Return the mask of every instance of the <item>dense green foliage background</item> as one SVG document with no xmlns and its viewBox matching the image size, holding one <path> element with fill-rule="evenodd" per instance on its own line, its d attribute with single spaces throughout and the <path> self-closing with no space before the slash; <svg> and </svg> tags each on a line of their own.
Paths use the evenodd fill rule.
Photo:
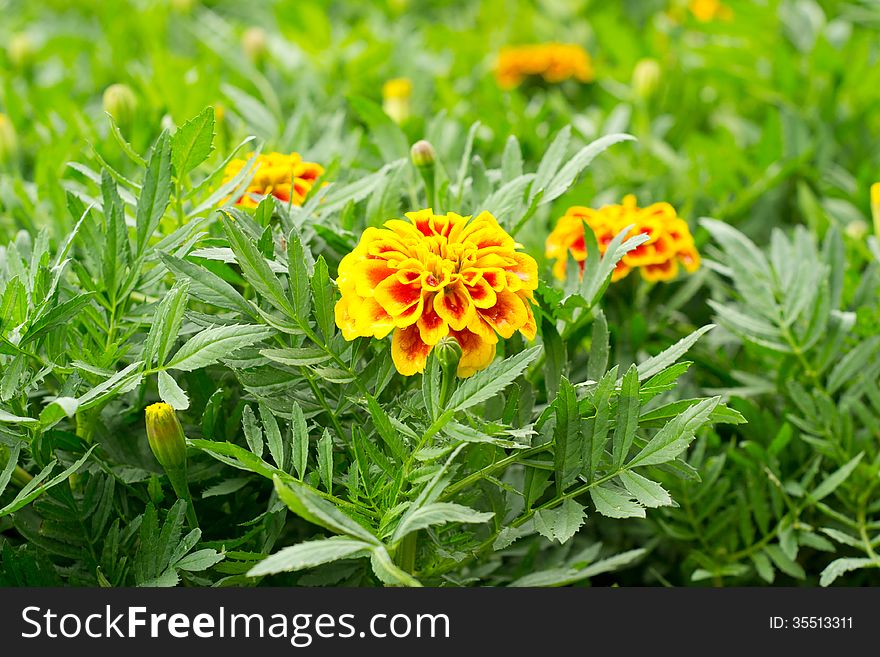
<svg viewBox="0 0 880 657">
<path fill-rule="evenodd" d="M 880 5 L 869 0 L 727 2 L 733 18 L 700 23 L 683 2 L 582 0 L 364 3 L 289 1 L 0 2 L 0 111 L 15 129 L 0 170 L 0 406 L 0 583 L 11 585 L 251 585 L 255 584 L 602 585 L 862 585 L 880 582 L 880 387 L 880 224 L 872 223 L 869 188 L 880 176 Z M 512 338 L 491 370 L 457 385 L 447 408 L 436 408 L 441 372 L 433 357 L 426 376 L 395 375 L 384 342 L 342 340 L 332 321 L 336 267 L 366 227 L 428 204 L 420 176 L 407 158 L 409 145 L 424 137 L 437 149 L 440 206 L 466 215 L 488 208 L 540 264 L 537 345 Z M 567 206 L 614 203 L 630 192 L 642 203 L 668 200 L 688 220 L 704 259 L 699 273 L 649 286 L 635 275 L 606 287 L 608 270 L 589 271 L 583 283 L 554 281 L 543 253 L 545 238 Z M 225 160 L 255 149 L 298 153 L 324 166 L 326 186 L 300 209 L 269 201 L 253 212 L 217 213 Z M 531 83 L 503 92 L 491 72 L 496 53 L 504 45 L 548 41 L 581 43 L 594 58 L 595 82 Z M 176 404 L 190 443 L 188 477 L 200 526 L 183 530 L 185 511 L 146 443 L 143 408 L 160 398 Z M 412 79 L 411 116 L 398 127 L 381 111 L 381 84 L 398 76 Z M 118 127 L 103 112 L 102 93 L 111 83 L 129 84 L 137 98 L 131 119 Z M 636 93 L 631 72 L 643 57 L 657 60 L 661 74 L 654 93 Z M 646 461 L 644 450 L 665 441 L 661 457 Z"/>
</svg>

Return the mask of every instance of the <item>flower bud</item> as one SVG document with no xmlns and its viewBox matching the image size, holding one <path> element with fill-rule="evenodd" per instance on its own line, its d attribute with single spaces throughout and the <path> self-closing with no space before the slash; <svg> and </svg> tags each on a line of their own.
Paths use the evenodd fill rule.
<svg viewBox="0 0 880 657">
<path fill-rule="evenodd" d="M 435 347 L 438 360 L 444 375 L 454 376 L 457 370 L 462 354 L 462 349 L 458 341 L 454 338 L 448 336 L 441 339 Z"/>
<path fill-rule="evenodd" d="M 863 220 L 859 219 L 855 219 L 848 223 L 845 228 L 845 233 L 850 237 L 857 240 L 863 240 L 869 231 L 869 225 Z"/>
<path fill-rule="evenodd" d="M 33 62 L 35 51 L 34 44 L 30 36 L 26 33 L 18 33 L 12 36 L 7 47 L 7 50 L 10 61 L 15 68 L 21 69 L 28 68 Z"/>
<path fill-rule="evenodd" d="M 382 89 L 383 99 L 383 109 L 388 116 L 396 123 L 400 124 L 407 120 L 410 115 L 410 101 L 412 93 L 412 84 L 410 80 L 406 78 L 397 78 L 389 80 L 384 84 Z"/>
<path fill-rule="evenodd" d="M 195 0 L 171 0 L 171 6 L 174 11 L 181 14 L 190 14 L 195 6 Z"/>
<path fill-rule="evenodd" d="M 253 63 L 257 63 L 263 59 L 268 52 L 267 39 L 267 35 L 264 29 L 255 26 L 247 29 L 243 34 L 241 40 L 241 45 L 245 54 Z"/>
<path fill-rule="evenodd" d="M 632 76 L 632 86 L 637 96 L 643 99 L 647 99 L 655 94 L 659 86 L 662 72 L 659 64 L 655 59 L 646 58 L 638 61 L 634 68 Z"/>
<path fill-rule="evenodd" d="M 16 159 L 18 155 L 18 139 L 14 127 L 8 117 L 4 114 L 0 113 L 0 165 L 10 162 Z"/>
<path fill-rule="evenodd" d="M 106 88 L 103 95 L 103 107 L 104 111 L 111 115 L 117 124 L 121 128 L 130 126 L 134 119 L 138 102 L 134 92 L 128 85 L 116 83 Z"/>
<path fill-rule="evenodd" d="M 146 408 L 145 415 L 147 435 L 150 447 L 156 458 L 166 471 L 183 469 L 186 464 L 186 445 L 183 429 L 172 407 L 165 403 L 156 403 Z"/>
<path fill-rule="evenodd" d="M 411 158 L 414 165 L 419 168 L 423 168 L 428 167 L 434 164 L 436 155 L 433 147 L 430 142 L 423 140 L 418 140 L 411 148 Z"/>
</svg>

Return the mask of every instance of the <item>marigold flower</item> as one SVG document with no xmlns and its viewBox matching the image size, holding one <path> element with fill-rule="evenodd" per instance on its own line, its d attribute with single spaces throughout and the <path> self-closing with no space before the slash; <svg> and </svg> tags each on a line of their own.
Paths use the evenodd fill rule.
<svg viewBox="0 0 880 657">
<path fill-rule="evenodd" d="M 498 338 L 510 338 L 517 330 L 530 340 L 536 336 L 536 325 L 531 305 L 538 280 L 536 260 L 516 249 L 520 247 L 488 211 L 473 218 L 452 213 L 437 216 L 431 208 L 405 214 L 408 220 L 396 219 L 387 221 L 382 228 L 367 228 L 354 250 L 341 260 L 337 281 L 342 296 L 335 306 L 335 319 L 346 341 L 361 336 L 382 339 L 392 332 L 392 359 L 399 373 L 408 376 L 423 371 L 429 354 L 442 338 L 450 336 L 460 344 L 462 353 L 457 369 L 458 376 L 467 377 L 488 366 L 495 356 Z"/>
<path fill-rule="evenodd" d="M 718 0 L 691 0 L 689 7 L 691 13 L 699 22 L 709 22 L 715 20 L 730 20 L 733 16 L 732 10 L 726 5 Z"/>
<path fill-rule="evenodd" d="M 546 240 L 546 257 L 556 259 L 553 269 L 554 275 L 561 280 L 565 279 L 568 254 L 572 255 L 582 273 L 587 255 L 584 230 L 587 225 L 595 234 L 600 254 L 604 254 L 613 238 L 631 224 L 629 236 L 641 233 L 648 235 L 648 240 L 625 255 L 617 264 L 612 276 L 612 281 L 617 281 L 628 275 L 632 269 L 638 268 L 643 278 L 650 281 L 669 281 L 677 276 L 680 264 L 690 274 L 700 267 L 700 259 L 687 223 L 677 216 L 675 209 L 667 202 L 655 203 L 645 208 L 638 208 L 634 195 L 627 195 L 621 204 L 613 204 L 596 209 L 580 206 L 569 207 Z"/>
<path fill-rule="evenodd" d="M 257 206 L 262 198 L 270 194 L 284 203 L 291 202 L 295 205 L 300 205 L 325 169 L 316 163 L 303 161 L 302 157 L 294 152 L 289 155 L 273 152 L 266 155 L 258 155 L 256 162 L 256 171 L 246 191 L 236 202 L 237 206 L 253 208 Z M 228 164 L 224 173 L 223 183 L 228 182 L 238 174 L 253 154 L 249 153 L 246 159 L 234 159 Z M 228 198 L 222 202 L 228 202 Z"/>
<path fill-rule="evenodd" d="M 557 83 L 571 78 L 584 82 L 590 82 L 595 78 L 591 57 L 581 46 L 569 44 L 550 43 L 503 48 L 500 52 L 495 67 L 495 74 L 498 84 L 504 88 L 513 88 L 529 77 L 540 76 L 548 83 Z"/>
</svg>

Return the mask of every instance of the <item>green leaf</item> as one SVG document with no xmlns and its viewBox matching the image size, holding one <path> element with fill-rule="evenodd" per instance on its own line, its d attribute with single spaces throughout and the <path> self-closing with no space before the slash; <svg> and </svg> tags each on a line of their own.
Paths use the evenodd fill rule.
<svg viewBox="0 0 880 657">
<path fill-rule="evenodd" d="M 630 497 L 621 493 L 620 491 L 605 484 L 590 489 L 590 494 L 597 511 L 604 516 L 614 518 L 645 517 L 645 509 L 640 505 L 632 501 Z"/>
<path fill-rule="evenodd" d="M 557 135 L 546 151 L 538 167 L 531 187 L 529 201 L 539 192 L 545 192 L 551 182 L 555 178 L 566 155 L 571 133 L 571 125 L 566 125 Z"/>
<path fill-rule="evenodd" d="M 253 577 L 301 570 L 344 559 L 366 556 L 374 545 L 363 541 L 342 536 L 335 536 L 329 538 L 309 541 L 285 548 L 268 557 L 249 570 L 247 575 Z"/>
<path fill-rule="evenodd" d="M 648 443 L 628 464 L 628 468 L 665 463 L 673 459 L 686 449 L 694 437 L 696 431 L 707 423 L 712 412 L 719 402 L 720 397 L 713 397 L 702 401 L 690 407 L 668 423 L 654 435 Z"/>
<path fill-rule="evenodd" d="M 447 412 L 455 412 L 467 409 L 492 397 L 512 383 L 540 354 L 542 347 L 535 346 L 518 353 L 502 361 L 494 363 L 489 367 L 466 379 L 453 394 L 447 407 Z"/>
<path fill-rule="evenodd" d="M 290 425 L 292 434 L 292 453 L 293 466 L 297 473 L 298 477 L 302 480 L 306 474 L 310 444 L 307 424 L 302 410 L 298 403 L 293 401 L 291 421 Z"/>
<path fill-rule="evenodd" d="M 260 417 L 265 432 L 266 440 L 272 458 L 279 469 L 285 470 L 285 452 L 281 432 L 275 417 L 269 407 L 261 401 L 258 406 Z"/>
<path fill-rule="evenodd" d="M 272 335 L 272 330 L 265 327 L 253 325 L 236 325 L 206 328 L 188 340 L 177 352 L 167 364 L 165 368 L 186 371 L 191 371 L 205 367 L 231 355 L 240 348 L 249 346 Z"/>
<path fill-rule="evenodd" d="M 39 420 L 34 418 L 18 416 L 14 415 L 0 409 L 0 423 L 4 423 L 19 424 L 26 427 L 35 427 L 39 425 Z"/>
<path fill-rule="evenodd" d="M 204 549 L 188 554 L 178 561 L 173 564 L 175 568 L 191 572 L 197 572 L 204 571 L 223 560 L 225 556 L 213 549 Z"/>
<path fill-rule="evenodd" d="M 628 470 L 623 472 L 618 476 L 621 482 L 629 493 L 631 493 L 638 503 L 646 507 L 653 508 L 673 505 L 672 499 L 667 491 L 658 483 L 648 479 L 634 472 Z"/>
<path fill-rule="evenodd" d="M 575 535 L 587 518 L 584 507 L 571 499 L 567 499 L 557 508 L 539 510 L 535 513 L 534 520 L 536 530 L 550 541 L 556 540 L 561 544 L 565 543 Z"/>
<path fill-rule="evenodd" d="M 467 134 L 463 151 L 458 170 L 456 182 L 456 188 L 458 191 L 458 199 L 460 203 L 463 196 L 464 186 L 470 161 L 476 134 L 481 124 L 480 121 L 475 121 L 470 127 Z"/>
<path fill-rule="evenodd" d="M 315 347 L 297 347 L 299 348 L 267 349 L 260 350 L 260 354 L 273 361 L 285 365 L 299 367 L 305 367 L 319 364 L 325 362 L 332 356 L 322 349 Z"/>
<path fill-rule="evenodd" d="M 397 459 L 403 462 L 408 458 L 408 452 L 405 444 L 399 432 L 394 428 L 389 417 L 373 396 L 366 393 L 368 408 L 374 424 L 379 435 Z"/>
<path fill-rule="evenodd" d="M 607 442 L 610 425 L 611 409 L 610 399 L 617 379 L 618 366 L 614 366 L 611 370 L 606 373 L 597 384 L 592 400 L 596 410 L 595 417 L 587 419 L 583 429 L 586 437 L 585 446 L 590 457 L 589 470 L 589 477 L 592 482 L 600 463 L 606 452 L 605 447 Z"/>
<path fill-rule="evenodd" d="M 502 183 L 505 184 L 518 177 L 523 175 L 523 160 L 519 143 L 515 135 L 510 135 L 505 144 L 501 162 Z"/>
<path fill-rule="evenodd" d="M 797 562 L 793 560 L 782 550 L 780 546 L 775 544 L 764 547 L 764 551 L 779 570 L 797 579 L 805 579 L 806 575 L 802 567 Z"/>
<path fill-rule="evenodd" d="M 179 334 L 185 310 L 188 304 L 188 293 L 189 281 L 185 280 L 179 281 L 165 294 L 153 319 L 148 336 L 144 344 L 142 359 L 149 369 L 156 359 L 159 368 L 163 365 L 171 349 Z"/>
<path fill-rule="evenodd" d="M 373 548 L 371 552 L 371 564 L 374 572 L 379 579 L 387 585 L 394 586 L 420 587 L 421 583 L 412 576 L 399 568 L 392 560 L 386 549 L 381 545 Z"/>
<path fill-rule="evenodd" d="M 580 288 L 580 294 L 590 307 L 594 306 L 609 284 L 614 270 L 617 264 L 627 253 L 646 241 L 649 236 L 640 233 L 623 241 L 631 227 L 626 227 L 617 234 L 608 245 L 604 255 L 600 257 L 595 235 L 592 230 L 584 230 L 585 242 L 588 252 Z"/>
<path fill-rule="evenodd" d="M 150 159 L 137 207 L 136 216 L 137 255 L 143 254 L 150 238 L 158 226 L 164 214 L 170 200 L 171 190 L 171 163 L 170 142 L 167 131 L 163 131 L 155 145 Z"/>
<path fill-rule="evenodd" d="M 18 464 L 18 460 L 20 452 L 21 446 L 20 444 L 16 444 L 11 449 L 8 456 L 8 460 L 2 472 L 0 472 L 0 496 L 4 492 Z"/>
<path fill-rule="evenodd" d="M 0 510 L 0 518 L 22 508 L 51 488 L 66 480 L 72 474 L 76 472 L 88 459 L 97 446 L 92 446 L 82 457 L 60 473 L 46 481 L 54 469 L 57 462 L 53 460 L 36 476 L 21 489 L 15 498 Z"/>
<path fill-rule="evenodd" d="M 863 458 L 864 453 L 862 452 L 842 466 L 836 470 L 825 479 L 809 495 L 810 499 L 817 502 L 824 498 L 833 492 L 847 479 Z"/>
<path fill-rule="evenodd" d="M 757 573 L 763 580 L 769 584 L 772 584 L 775 578 L 775 571 L 767 555 L 761 552 L 750 555 Z"/>
<path fill-rule="evenodd" d="M 863 341 L 844 355 L 834 367 L 828 377 L 827 392 L 832 395 L 844 386 L 844 384 L 853 382 L 859 373 L 871 359 L 880 347 L 880 336 L 875 335 Z"/>
<path fill-rule="evenodd" d="M 213 149 L 214 127 L 215 123 L 214 110 L 213 106 L 208 106 L 200 114 L 186 122 L 178 129 L 172 138 L 171 143 L 172 162 L 178 178 L 182 177 L 207 159 Z"/>
<path fill-rule="evenodd" d="M 433 502 L 417 508 L 411 507 L 402 517 L 392 537 L 392 542 L 396 543 L 408 534 L 430 526 L 444 524 L 449 522 L 477 524 L 486 522 L 492 519 L 495 514 L 491 512 L 480 512 L 460 504 L 441 502 Z"/>
<path fill-rule="evenodd" d="M 821 587 L 826 587 L 830 585 L 839 577 L 851 571 L 869 567 L 880 567 L 880 560 L 865 558 L 840 558 L 831 562 L 821 573 L 819 582 Z"/>
<path fill-rule="evenodd" d="M 715 326 L 710 324 L 702 327 L 691 333 L 660 353 L 644 361 L 638 365 L 639 379 L 643 381 L 654 376 L 677 361 L 682 356 L 696 343 L 699 338 Z"/>
<path fill-rule="evenodd" d="M 374 545 L 381 545 L 380 541 L 371 533 L 361 525 L 346 515 L 330 502 L 324 499 L 309 487 L 297 482 L 283 482 L 279 477 L 274 476 L 275 488 L 281 500 L 295 513 L 306 520 L 323 527 L 337 534 L 343 534 L 360 539 Z"/>
<path fill-rule="evenodd" d="M 59 397 L 54 400 L 44 408 L 40 414 L 40 424 L 44 431 L 53 426 L 62 419 L 66 417 L 73 417 L 79 407 L 79 403 L 76 399 L 69 397 Z"/>
<path fill-rule="evenodd" d="M 276 308 L 290 317 L 296 317 L 297 314 L 290 302 L 280 282 L 254 243 L 237 224 L 233 215 L 225 212 L 225 219 L 222 224 L 232 250 L 245 278 L 255 290 Z"/>
<path fill-rule="evenodd" d="M 308 317 L 311 305 L 309 271 L 309 264 L 311 257 L 298 232 L 294 228 L 288 236 L 288 267 L 290 286 L 290 292 L 295 313 L 301 321 L 305 321 Z M 314 275 L 322 276 L 316 269 L 313 274 L 311 283 L 312 287 L 323 283 L 323 289 L 317 291 L 316 299 L 329 295 L 326 287 L 330 281 L 315 281 Z M 323 277 L 327 278 L 326 263 L 324 263 Z M 325 308 L 319 312 L 325 312 Z"/>
<path fill-rule="evenodd" d="M 587 379 L 594 381 L 598 381 L 605 373 L 607 369 L 610 348 L 609 341 L 609 332 L 607 322 L 604 313 L 601 309 L 597 309 L 593 323 L 589 357 L 587 369 Z"/>
<path fill-rule="evenodd" d="M 583 435 L 580 430 L 578 403 L 574 388 L 566 378 L 562 377 L 560 381 L 559 390 L 554 401 L 556 421 L 554 432 L 555 445 L 554 450 L 554 467 L 557 493 L 561 495 L 567 487 L 573 483 L 583 468 Z"/>
<path fill-rule="evenodd" d="M 623 377 L 618 402 L 618 409 L 616 425 L 612 440 L 612 463 L 615 470 L 621 468 L 629 452 L 638 427 L 639 415 L 639 382 L 638 371 L 635 365 L 632 365 Z"/>
<path fill-rule="evenodd" d="M 205 303 L 241 313 L 247 316 L 254 317 L 254 312 L 250 305 L 235 288 L 215 274 L 195 264 L 166 253 L 159 253 L 162 263 L 179 278 L 189 279 L 189 290 L 196 298 Z"/>
<path fill-rule="evenodd" d="M 333 334 L 334 321 L 334 311 L 333 307 L 334 289 L 330 282 L 326 263 L 322 255 L 315 262 L 314 270 L 311 280 L 311 287 L 315 305 L 314 311 L 317 322 L 325 341 L 329 341 Z"/>
<path fill-rule="evenodd" d="M 559 568 L 531 573 L 511 583 L 510 587 L 553 587 L 568 586 L 606 572 L 612 572 L 631 563 L 644 555 L 648 551 L 643 548 L 637 548 L 596 562 L 580 570 L 572 568 Z"/>
<path fill-rule="evenodd" d="M 18 346 L 24 347 L 44 335 L 57 326 L 70 323 L 73 319 L 81 315 L 82 308 L 89 303 L 96 294 L 93 292 L 87 292 L 57 305 L 39 318 L 28 328 Z"/>
<path fill-rule="evenodd" d="M 249 449 L 258 457 L 262 457 L 264 449 L 263 432 L 251 407 L 245 406 L 242 413 L 242 426 Z"/>
<path fill-rule="evenodd" d="M 329 431 L 325 428 L 321 438 L 318 442 L 318 451 L 317 455 L 318 463 L 318 471 L 325 489 L 330 494 L 332 494 L 333 464 L 333 444 Z"/>
<path fill-rule="evenodd" d="M 584 147 L 561 167 L 547 184 L 540 202 L 541 205 L 549 203 L 557 198 L 567 191 L 575 181 L 578 175 L 600 154 L 614 144 L 624 141 L 635 141 L 635 137 L 622 133 L 603 136 Z"/>
<path fill-rule="evenodd" d="M 172 376 L 164 370 L 158 371 L 158 392 L 161 399 L 173 408 L 177 410 L 185 410 L 189 408 L 189 400 L 186 393 L 177 383 Z"/>
</svg>

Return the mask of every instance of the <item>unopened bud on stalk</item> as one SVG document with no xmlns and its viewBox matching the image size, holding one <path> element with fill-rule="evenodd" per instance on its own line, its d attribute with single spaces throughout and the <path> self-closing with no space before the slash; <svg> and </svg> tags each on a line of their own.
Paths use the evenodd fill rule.
<svg viewBox="0 0 880 657">
<path fill-rule="evenodd" d="M 33 62 L 35 50 L 33 41 L 27 33 L 17 33 L 12 36 L 7 47 L 7 50 L 10 61 L 15 68 L 22 69 L 29 67 Z"/>
<path fill-rule="evenodd" d="M 411 148 L 411 158 L 414 165 L 419 168 L 425 168 L 434 164 L 436 155 L 433 146 L 426 140 L 419 140 Z"/>
<path fill-rule="evenodd" d="M 871 209 L 875 234 L 879 240 L 880 238 L 880 182 L 872 184 L 870 193 L 871 199 Z"/>
<path fill-rule="evenodd" d="M 145 414 L 147 435 L 150 447 L 159 463 L 167 470 L 183 468 L 186 464 L 186 448 L 184 432 L 173 408 L 165 403 L 157 403 L 147 407 Z"/>
<path fill-rule="evenodd" d="M 639 98 L 646 99 L 654 95 L 659 87 L 662 71 L 659 63 L 655 59 L 646 58 L 638 61 L 634 68 L 632 76 L 632 87 Z"/>
<path fill-rule="evenodd" d="M 8 163 L 16 159 L 18 155 L 18 139 L 14 127 L 8 117 L 4 114 L 0 113 L 0 164 Z"/>
<path fill-rule="evenodd" d="M 264 29 L 255 26 L 247 29 L 243 34 L 241 40 L 241 45 L 245 54 L 253 63 L 257 63 L 263 59 L 267 53 L 268 49 L 267 42 L 267 35 Z"/>
<path fill-rule="evenodd" d="M 104 111 L 111 115 L 118 126 L 122 129 L 130 127 L 133 123 L 138 103 L 137 98 L 133 90 L 128 85 L 117 83 L 106 88 L 103 95 L 103 105 Z"/>
<path fill-rule="evenodd" d="M 410 114 L 410 101 L 412 93 L 412 84 L 410 80 L 406 78 L 398 78 L 386 81 L 382 87 L 383 100 L 383 109 L 388 116 L 396 123 L 401 124 L 409 118 Z"/>
<path fill-rule="evenodd" d="M 444 373 L 450 373 L 453 377 L 457 370 L 462 354 L 462 348 L 456 339 L 447 336 L 441 339 L 437 344 L 435 348 L 439 362 Z"/>
</svg>

